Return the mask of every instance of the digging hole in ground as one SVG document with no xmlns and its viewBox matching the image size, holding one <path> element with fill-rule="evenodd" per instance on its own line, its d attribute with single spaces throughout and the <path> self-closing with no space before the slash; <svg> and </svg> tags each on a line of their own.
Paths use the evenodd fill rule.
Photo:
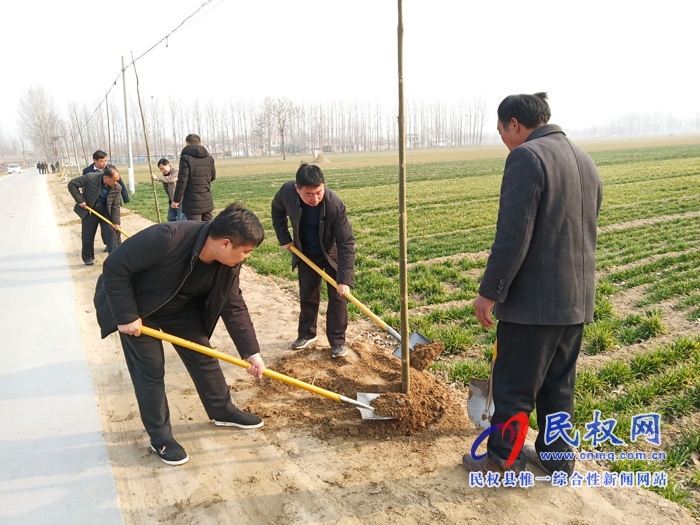
<svg viewBox="0 0 700 525">
<path fill-rule="evenodd" d="M 411 369 L 409 394 L 401 394 L 401 361 L 385 349 L 373 344 L 358 341 L 349 346 L 345 359 L 331 359 L 328 349 L 314 348 L 291 352 L 270 367 L 276 371 L 354 399 L 358 392 L 383 394 L 372 402 L 378 414 L 397 418 L 390 420 L 362 420 L 359 410 L 277 381 L 265 378 L 260 383 L 260 405 L 252 405 L 248 408 L 262 417 L 273 420 L 273 424 L 282 424 L 310 426 L 314 435 L 323 439 L 339 435 L 385 437 L 412 435 L 428 430 L 441 433 L 470 428 L 464 395 L 443 384 L 429 372 Z M 416 349 L 410 356 L 416 355 L 419 366 L 427 366 L 444 347 L 441 343 L 432 343 Z"/>
</svg>

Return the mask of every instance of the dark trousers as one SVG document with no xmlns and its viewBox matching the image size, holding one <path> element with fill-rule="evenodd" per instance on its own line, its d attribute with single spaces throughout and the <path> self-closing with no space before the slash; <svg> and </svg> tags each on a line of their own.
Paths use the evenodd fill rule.
<svg viewBox="0 0 700 525">
<path fill-rule="evenodd" d="M 301 309 L 298 328 L 298 337 L 308 339 L 316 336 L 317 328 L 317 320 L 321 295 L 322 277 L 304 262 L 300 261 L 297 267 L 299 276 L 300 302 Z M 329 299 L 328 303 L 326 321 L 326 334 L 331 345 L 345 345 L 345 334 L 348 322 L 347 313 L 347 298 L 338 295 L 337 290 L 331 285 L 327 283 L 327 290 Z M 336 272 L 323 255 L 318 256 L 310 256 L 309 258 L 326 272 L 331 278 L 336 279 Z"/>
<path fill-rule="evenodd" d="M 199 221 L 210 222 L 213 220 L 213 216 L 212 212 L 206 212 L 202 214 L 188 214 L 190 213 L 185 214 L 186 218 L 186 220 L 193 221 Z"/>
<path fill-rule="evenodd" d="M 521 411 L 529 416 L 536 406 L 539 432 L 535 445 L 538 452 L 547 451 L 557 452 L 570 450 L 568 444 L 559 438 L 546 446 L 544 442 L 547 415 L 563 411 L 570 414 L 570 420 L 573 424 L 574 394 L 577 358 L 579 354 L 583 333 L 583 324 L 559 326 L 539 325 L 523 325 L 499 321 L 497 328 L 497 356 L 493 373 L 493 395 L 495 406 L 492 425 L 506 422 Z M 507 443 L 511 438 L 506 431 L 506 441 L 498 430 L 490 435 L 488 441 L 488 453 L 504 466 L 512 451 L 512 444 Z M 527 460 L 522 450 L 512 466 L 523 469 Z"/>
<path fill-rule="evenodd" d="M 166 397 L 164 380 L 165 370 L 164 352 L 161 340 L 144 335 L 135 337 L 119 333 L 122 345 L 138 403 L 142 421 L 152 443 L 160 443 L 173 438 L 168 405 Z M 224 418 L 232 414 L 235 408 L 231 400 L 229 389 L 218 360 L 214 358 L 179 346 L 173 345 L 189 372 L 209 419 Z M 145 321 L 146 325 L 156 329 L 161 328 L 166 332 L 208 347 L 212 347 L 198 319 L 194 322 L 185 321 L 178 322 L 176 326 Z"/>
<path fill-rule="evenodd" d="M 107 246 L 109 254 L 117 247 L 117 241 L 116 232 L 113 227 L 102 220 L 90 212 L 87 216 L 82 219 L 82 231 L 81 235 L 82 241 L 82 251 L 81 255 L 84 262 L 94 259 L 94 243 L 97 227 L 101 227 L 101 235 L 102 239 Z M 95 210 L 106 218 L 110 218 L 104 206 L 96 206 Z"/>
</svg>

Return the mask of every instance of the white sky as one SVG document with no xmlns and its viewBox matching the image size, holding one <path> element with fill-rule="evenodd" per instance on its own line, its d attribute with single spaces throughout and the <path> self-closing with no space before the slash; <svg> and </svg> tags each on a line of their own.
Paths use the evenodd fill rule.
<svg viewBox="0 0 700 525">
<path fill-rule="evenodd" d="M 670 112 L 682 117 L 700 113 L 697 19 L 693 0 L 654 2 L 623 0 L 553 1 L 527 0 L 404 0 L 404 73 L 406 97 L 431 101 L 483 98 L 494 121 L 497 103 L 508 94 L 548 90 L 555 123 L 567 129 L 586 127 L 631 112 Z M 397 102 L 397 67 L 396 48 L 397 2 L 392 0 L 214 0 L 169 39 L 136 63 L 144 102 L 152 96 L 166 104 L 169 97 L 206 102 L 284 96 L 301 103 L 339 99 Z M 70 101 L 86 102 L 92 111 L 121 72 L 121 55 L 138 57 L 200 6 L 206 0 L 42 0 L 11 0 L 1 4 L 3 54 L 0 99 L 0 128 L 6 137 L 16 128 L 16 103 L 30 85 L 44 85 L 62 111 Z M 120 78 L 109 99 L 121 105 L 123 98 Z M 133 69 L 126 70 L 131 95 L 136 96 Z"/>
</svg>

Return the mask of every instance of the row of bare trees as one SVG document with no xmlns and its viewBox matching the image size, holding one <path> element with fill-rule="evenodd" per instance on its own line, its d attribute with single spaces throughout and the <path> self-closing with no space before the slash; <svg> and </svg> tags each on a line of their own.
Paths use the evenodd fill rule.
<svg viewBox="0 0 700 525">
<path fill-rule="evenodd" d="M 316 104 L 298 104 L 286 98 L 266 98 L 260 103 L 250 100 L 233 100 L 223 103 L 193 101 L 188 104 L 171 98 L 167 104 L 153 97 L 142 105 L 152 157 L 176 157 L 184 145 L 185 135 L 197 132 L 214 157 L 280 156 L 336 152 L 380 151 L 397 149 L 396 109 L 376 102 L 342 100 Z M 30 88 L 23 98 L 20 108 L 22 131 L 47 158 L 59 158 L 68 151 L 72 158 L 77 150 L 79 162 L 90 163 L 93 150 L 104 149 L 115 162 L 126 160 L 126 129 L 123 106 L 114 101 L 94 107 L 84 103 L 70 103 L 64 109 L 65 118 L 61 119 L 53 101 L 43 88 Z M 413 102 L 408 109 L 408 148 L 424 148 L 478 145 L 482 143 L 485 107 L 482 101 L 453 104 Z M 134 159 L 145 160 L 146 151 L 142 128 L 142 119 L 136 101 L 130 104 Z"/>
<path fill-rule="evenodd" d="M 212 155 L 219 158 L 228 157 L 313 155 L 317 153 L 385 151 L 398 149 L 396 109 L 376 102 L 340 100 L 319 104 L 296 103 L 286 98 L 266 98 L 261 102 L 250 100 L 232 100 L 222 103 L 192 101 L 185 103 L 177 98 L 164 101 L 151 97 L 142 104 L 152 157 L 176 158 L 184 145 L 184 139 L 188 133 L 198 133 Z M 90 164 L 92 152 L 98 149 L 106 150 L 113 162 L 125 162 L 127 156 L 125 119 L 122 104 L 105 96 L 109 104 L 69 103 L 60 111 L 48 92 L 42 87 L 28 88 L 19 105 L 20 131 L 10 139 L 0 131 L 0 157 L 20 149 L 24 158 L 33 145 L 35 159 L 66 159 L 67 154 L 79 164 Z M 483 143 L 487 104 L 479 100 L 451 102 L 408 101 L 406 108 L 406 138 L 408 148 L 430 148 L 478 146 Z M 570 131 L 577 137 L 623 135 L 631 136 L 696 132 L 700 130 L 700 116 L 682 120 L 666 115 L 629 114 L 592 129 Z M 134 159 L 146 161 L 146 152 L 141 115 L 136 100 L 130 104 Z"/>
</svg>

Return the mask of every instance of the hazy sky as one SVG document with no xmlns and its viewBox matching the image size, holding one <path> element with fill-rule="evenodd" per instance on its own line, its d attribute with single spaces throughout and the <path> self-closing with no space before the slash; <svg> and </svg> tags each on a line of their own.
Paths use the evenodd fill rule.
<svg viewBox="0 0 700 525">
<path fill-rule="evenodd" d="M 439 101 L 484 99 L 495 124 L 496 105 L 507 94 L 548 90 L 553 113 L 552 121 L 567 129 L 586 127 L 631 112 L 671 112 L 681 117 L 700 113 L 697 22 L 693 1 L 641 2 L 637 0 L 537 1 L 404 0 L 404 74 L 406 98 Z M 396 0 L 213 0 L 170 38 L 137 62 L 142 98 L 218 101 L 284 96 L 299 102 L 357 99 L 395 103 L 397 98 Z M 62 111 L 70 101 L 85 102 L 94 110 L 121 71 L 121 56 L 139 56 L 191 14 L 206 0 L 86 0 L 42 1 L 22 0 L 2 3 L 3 68 L 0 107 L 0 129 L 8 136 L 16 126 L 16 103 L 30 85 L 44 85 Z M 120 76 L 109 101 L 121 104 L 123 99 Z M 126 70 L 130 92 L 135 95 L 134 69 Z"/>
</svg>

